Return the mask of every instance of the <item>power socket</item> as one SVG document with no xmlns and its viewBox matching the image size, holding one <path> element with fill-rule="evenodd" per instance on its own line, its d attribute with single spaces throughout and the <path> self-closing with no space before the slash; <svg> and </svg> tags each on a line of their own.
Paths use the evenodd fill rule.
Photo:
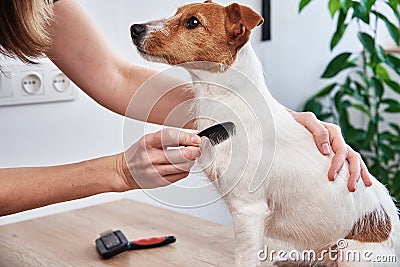
<svg viewBox="0 0 400 267">
<path fill-rule="evenodd" d="M 35 65 L 28 65 L 18 62 L 12 62 L 12 64 L 2 64 L 2 72 L 0 72 L 0 106 L 5 106 L 40 103 L 66 101 L 70 101 L 76 99 L 76 87 L 68 77 L 64 74 L 52 63 L 50 61 Z"/>
<path fill-rule="evenodd" d="M 36 72 L 28 72 L 26 73 L 22 73 L 22 87 L 25 92 L 30 95 L 36 95 L 43 94 L 43 87 L 42 76 L 40 73 Z"/>
<path fill-rule="evenodd" d="M 68 89 L 69 90 L 72 85 L 72 84 L 69 78 L 64 74 L 60 72 L 54 76 L 52 82 L 54 89 L 61 93 L 65 93 Z"/>
</svg>

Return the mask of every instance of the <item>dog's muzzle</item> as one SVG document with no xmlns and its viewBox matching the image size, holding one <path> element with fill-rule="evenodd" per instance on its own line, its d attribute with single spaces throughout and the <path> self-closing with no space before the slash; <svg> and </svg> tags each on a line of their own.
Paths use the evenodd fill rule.
<svg viewBox="0 0 400 267">
<path fill-rule="evenodd" d="M 145 34 L 147 30 L 147 26 L 144 24 L 133 24 L 130 29 L 131 35 L 132 40 L 136 43 L 135 44 L 140 41 Z"/>
</svg>

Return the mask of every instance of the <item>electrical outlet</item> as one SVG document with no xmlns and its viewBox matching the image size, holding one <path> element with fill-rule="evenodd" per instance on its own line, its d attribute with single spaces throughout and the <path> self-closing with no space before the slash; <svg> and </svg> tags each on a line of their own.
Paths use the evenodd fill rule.
<svg viewBox="0 0 400 267">
<path fill-rule="evenodd" d="M 71 86 L 71 82 L 68 77 L 64 74 L 61 72 L 54 76 L 52 83 L 55 90 L 61 93 L 65 93 Z"/>
<path fill-rule="evenodd" d="M 43 87 L 42 76 L 40 73 L 36 72 L 27 72 L 22 74 L 22 87 L 24 91 L 25 92 L 30 95 L 36 95 L 43 94 Z"/>
<path fill-rule="evenodd" d="M 2 64 L 2 73 L 0 73 L 0 106 L 4 106 L 39 103 L 69 101 L 76 99 L 75 86 L 66 75 L 61 72 L 54 64 L 49 61 L 36 65 L 26 65 L 17 61 L 13 64 Z"/>
</svg>

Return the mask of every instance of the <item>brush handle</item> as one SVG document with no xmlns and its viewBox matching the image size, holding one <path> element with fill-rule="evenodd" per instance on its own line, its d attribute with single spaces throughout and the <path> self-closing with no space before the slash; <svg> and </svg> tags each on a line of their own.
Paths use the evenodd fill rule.
<svg viewBox="0 0 400 267">
<path fill-rule="evenodd" d="M 155 237 L 143 239 L 138 240 L 130 242 L 130 249 L 132 250 L 145 249 L 158 247 L 167 245 L 176 242 L 176 237 L 172 236 L 165 236 L 163 237 Z"/>
</svg>

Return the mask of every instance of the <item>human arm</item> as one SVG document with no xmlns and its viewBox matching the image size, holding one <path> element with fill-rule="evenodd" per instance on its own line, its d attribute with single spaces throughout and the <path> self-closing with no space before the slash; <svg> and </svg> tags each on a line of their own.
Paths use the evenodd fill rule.
<svg viewBox="0 0 400 267">
<path fill-rule="evenodd" d="M 200 154 L 199 144 L 200 137 L 173 129 L 165 129 L 165 130 L 146 135 L 133 145 L 124 153 L 67 165 L 46 167 L 0 169 L 0 178 L 1 182 L 0 193 L 0 216 L 16 213 L 22 211 L 56 203 L 77 199 L 107 192 L 122 192 L 134 189 L 165 186 L 186 177 L 195 160 Z M 175 146 L 183 145 L 187 147 L 174 150 L 163 150 L 164 145 Z"/>
<path fill-rule="evenodd" d="M 197 144 L 193 144 L 185 139 L 175 143 L 176 147 L 182 145 L 187 146 L 179 150 L 167 151 L 159 146 L 161 137 L 160 133 L 147 135 L 131 146 L 126 152 L 111 156 L 63 166 L 27 168 L 0 169 L 0 178 L 2 185 L 0 189 L 0 216 L 51 204 L 89 196 L 100 193 L 109 192 L 119 192 L 132 189 L 164 186 L 187 176 L 189 170 L 200 151 Z M 132 96 L 144 81 L 156 73 L 147 69 L 131 65 L 117 56 L 101 36 L 75 0 L 61 0 L 54 5 L 54 21 L 51 22 L 50 31 L 53 41 L 52 47 L 46 53 L 77 85 L 96 101 L 107 108 L 123 115 Z M 187 98 L 179 88 L 163 97 L 146 118 L 143 113 L 135 112 L 130 114 L 132 118 L 158 123 L 162 123 L 170 110 Z M 186 122 L 187 112 L 176 117 L 176 127 Z M 146 109 L 149 105 L 144 99 L 135 106 L 138 111 Z M 163 87 L 155 87 L 151 94 L 158 95 Z M 171 78 L 167 78 L 167 82 L 174 83 Z M 174 145 L 174 140 L 168 144 Z M 167 137 L 164 141 L 172 140 Z M 169 153 L 174 155 L 166 157 Z"/>
<path fill-rule="evenodd" d="M 119 114 L 124 115 L 131 100 L 142 84 L 156 73 L 156 71 L 130 64 L 115 53 L 88 16 L 79 5 L 76 0 L 62 0 L 54 4 L 54 19 L 51 23 L 49 29 L 53 43 L 50 49 L 46 53 L 53 62 L 79 87 L 99 104 Z M 183 87 L 179 87 L 164 94 L 168 88 L 168 84 L 176 84 L 180 82 L 170 77 L 165 76 L 165 80 L 145 92 L 141 91 L 140 101 L 134 102 L 134 111 L 129 114 L 130 118 L 160 124 L 164 124 L 166 117 L 178 106 L 191 98 L 190 92 Z M 181 127 L 190 120 L 188 112 L 175 112 L 173 116 L 169 116 L 168 125 Z M 148 103 L 153 99 L 163 95 L 157 103 Z"/>
<path fill-rule="evenodd" d="M 0 169 L 0 176 L 2 187 L 0 190 L 0 216 L 6 215 L 55 203 L 86 197 L 95 194 L 114 191 L 118 191 L 122 184 L 119 184 L 120 179 L 118 179 L 116 169 L 115 158 L 112 156 L 68 165 L 48 167 L 24 168 Z"/>
</svg>

